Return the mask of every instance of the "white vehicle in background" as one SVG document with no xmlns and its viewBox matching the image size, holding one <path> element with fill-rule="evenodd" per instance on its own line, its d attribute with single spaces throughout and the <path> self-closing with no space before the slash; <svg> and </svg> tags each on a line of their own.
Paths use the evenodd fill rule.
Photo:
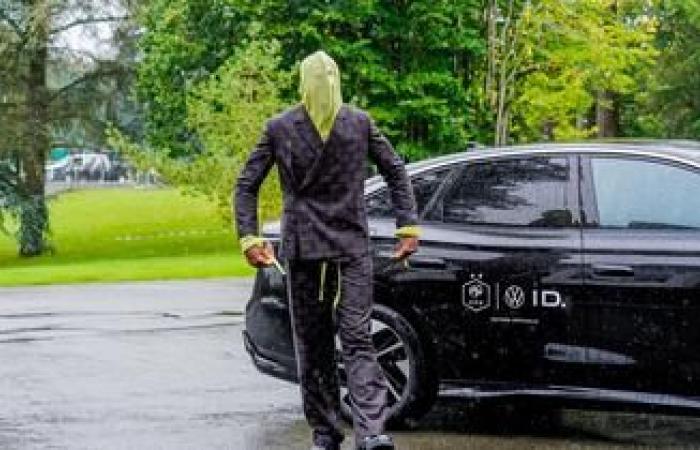
<svg viewBox="0 0 700 450">
<path fill-rule="evenodd" d="M 48 163 L 45 168 L 47 181 L 64 181 L 68 182 L 72 180 L 71 173 L 73 170 L 73 155 L 69 155 L 61 159 Z"/>
<path fill-rule="evenodd" d="M 83 152 L 68 155 L 64 158 L 46 165 L 46 177 L 48 181 L 61 181 L 65 182 L 80 181 L 126 181 L 128 173 L 126 166 L 116 158 L 110 158 L 110 154 L 98 152 Z"/>
</svg>

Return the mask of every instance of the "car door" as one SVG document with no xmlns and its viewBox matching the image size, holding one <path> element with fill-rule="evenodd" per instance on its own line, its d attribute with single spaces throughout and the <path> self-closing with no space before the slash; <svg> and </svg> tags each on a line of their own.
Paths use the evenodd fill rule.
<svg viewBox="0 0 700 450">
<path fill-rule="evenodd" d="M 397 264 L 393 257 L 396 244 L 395 229 L 395 217 L 388 189 L 384 187 L 377 190 L 368 196 L 366 201 L 372 245 L 372 254 L 375 264 L 375 286 L 379 288 L 380 300 L 385 300 L 388 296 L 381 290 L 388 289 L 410 290 L 412 279 L 404 264 Z M 450 163 L 428 168 L 410 176 L 418 214 L 421 226 L 425 225 L 423 218 L 439 194 L 447 186 L 457 170 L 462 169 L 458 163 Z M 435 270 L 439 281 L 445 276 L 441 272 L 444 267 L 440 258 L 433 259 L 430 255 L 439 254 L 443 247 L 441 244 L 421 239 L 420 254 L 411 258 L 412 266 Z M 430 278 L 430 271 L 423 274 L 422 282 L 427 282 L 426 277 Z"/>
<path fill-rule="evenodd" d="M 454 275 L 445 270 L 440 256 L 444 248 L 443 243 L 422 239 L 418 254 L 412 256 L 408 266 L 394 260 L 393 256 L 397 241 L 395 235 L 395 217 L 388 191 L 385 186 L 374 190 L 367 198 L 367 210 L 372 241 L 371 249 L 374 263 L 374 299 L 376 303 L 388 305 L 407 319 L 423 341 L 429 341 L 432 333 L 427 324 L 435 323 L 434 319 L 439 321 L 438 315 L 428 311 L 431 305 L 439 304 L 438 298 L 445 289 L 444 282 L 453 279 Z M 436 163 L 410 175 L 418 213 L 422 228 L 427 228 L 421 218 L 461 166 L 453 162 L 447 163 Z M 445 366 L 441 364 L 434 364 L 434 376 L 438 379 L 442 379 Z M 429 347 L 438 350 L 442 349 L 441 344 Z M 400 378 L 393 379 L 401 382 Z"/>
<path fill-rule="evenodd" d="M 555 379 L 559 361 L 547 359 L 547 352 L 556 351 L 552 345 L 565 345 L 567 307 L 581 288 L 581 264 L 576 160 L 566 155 L 523 156 L 466 161 L 454 171 L 422 214 L 423 235 L 419 252 L 410 258 L 410 268 L 394 272 L 393 295 L 410 303 L 435 340 L 441 378 L 465 378 L 495 381 L 542 381 Z"/>
<path fill-rule="evenodd" d="M 591 155 L 582 159 L 582 195 L 587 218 L 583 233 L 584 265 L 585 273 L 583 302 L 577 305 L 576 319 L 572 324 L 572 332 L 578 345 L 587 349 L 580 372 L 588 385 L 652 391 L 700 393 L 700 224 L 700 172 L 697 168 L 663 159 L 620 155 Z"/>
</svg>

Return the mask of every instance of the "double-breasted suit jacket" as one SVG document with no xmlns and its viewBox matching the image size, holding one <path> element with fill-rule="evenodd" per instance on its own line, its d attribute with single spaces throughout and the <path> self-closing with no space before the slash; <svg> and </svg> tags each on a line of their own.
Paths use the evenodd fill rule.
<svg viewBox="0 0 700 450">
<path fill-rule="evenodd" d="M 414 197 L 402 160 L 364 111 L 345 105 L 340 108 L 330 135 L 324 143 L 303 106 L 298 105 L 269 120 L 256 147 L 247 161 L 237 181 L 235 193 L 235 212 L 238 236 L 258 235 L 257 198 L 260 185 L 273 165 L 277 165 L 283 196 L 282 235 L 282 256 L 288 259 L 327 259 L 365 255 L 368 251 L 369 240 L 364 195 L 364 180 L 367 173 L 367 161 L 373 161 L 388 184 L 399 227 L 416 225 L 417 217 Z"/>
</svg>

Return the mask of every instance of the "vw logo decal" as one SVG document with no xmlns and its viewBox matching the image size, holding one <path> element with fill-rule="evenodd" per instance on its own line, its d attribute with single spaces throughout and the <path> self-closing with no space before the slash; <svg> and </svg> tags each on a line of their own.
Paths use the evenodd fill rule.
<svg viewBox="0 0 700 450">
<path fill-rule="evenodd" d="M 504 301 L 507 306 L 512 309 L 519 309 L 524 305 L 525 301 L 525 293 L 523 289 L 519 286 L 515 285 L 511 285 L 505 290 L 504 297 Z"/>
</svg>

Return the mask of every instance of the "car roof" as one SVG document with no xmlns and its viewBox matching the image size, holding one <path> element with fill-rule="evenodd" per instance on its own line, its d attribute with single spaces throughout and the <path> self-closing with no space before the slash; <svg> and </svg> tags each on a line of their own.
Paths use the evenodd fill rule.
<svg viewBox="0 0 700 450">
<path fill-rule="evenodd" d="M 435 157 L 409 164 L 406 167 L 410 175 L 441 166 L 472 160 L 496 158 L 532 154 L 598 154 L 602 153 L 644 156 L 670 159 L 675 161 L 693 165 L 700 168 L 700 142 L 685 140 L 617 140 L 599 140 L 580 143 L 542 143 L 494 148 L 478 147 L 471 150 Z M 385 183 L 382 177 L 378 175 L 365 180 L 365 194 L 370 195 L 383 187 Z M 280 222 L 266 223 L 266 234 L 279 234 Z"/>
<path fill-rule="evenodd" d="M 691 164 L 700 167 L 700 142 L 687 140 L 600 140 L 578 143 L 543 143 L 501 147 L 478 147 L 472 150 L 435 157 L 406 165 L 409 174 L 414 174 L 433 168 L 471 160 L 497 158 L 524 155 L 549 154 L 553 153 L 562 154 L 621 154 L 662 158 Z M 367 187 L 384 183 L 379 175 L 367 180 Z"/>
</svg>

